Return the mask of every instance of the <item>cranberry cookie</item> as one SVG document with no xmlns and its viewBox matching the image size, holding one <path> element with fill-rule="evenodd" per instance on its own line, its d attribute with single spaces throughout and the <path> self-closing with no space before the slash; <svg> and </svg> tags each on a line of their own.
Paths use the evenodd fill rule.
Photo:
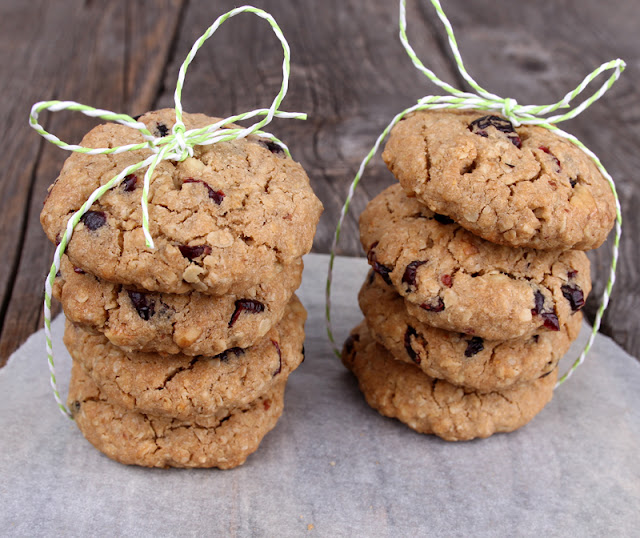
<svg viewBox="0 0 640 538">
<path fill-rule="evenodd" d="M 501 244 L 539 249 L 594 249 L 602 244 L 613 225 L 615 217 L 615 201 L 609 184 L 586 154 L 565 139 L 544 128 L 533 126 L 514 127 L 504 118 L 477 111 L 423 111 L 414 114 L 395 125 L 383 154 L 384 161 L 408 193 L 413 194 L 433 211 L 449 217 L 466 229 L 490 241 Z"/>
<path fill-rule="evenodd" d="M 289 158 L 275 145 L 252 135 L 244 139 L 194 147 L 194 156 L 181 162 L 165 161 L 159 163 L 151 180 L 149 195 L 149 222 L 156 249 L 145 247 L 140 202 L 144 170 L 128 176 L 120 186 L 109 191 L 95 203 L 76 228 L 66 252 L 74 265 L 105 280 L 167 293 L 185 293 L 194 290 L 213 295 L 239 294 L 285 270 L 310 250 L 322 206 L 310 187 L 308 177 L 300 165 Z M 75 153 L 67 160 L 46 201 L 41 214 L 41 223 L 49 239 L 53 242 L 59 241 L 71 214 L 80 208 L 92 191 L 108 181 L 119 171 L 148 157 L 148 150 L 93 156 Z M 110 147 L 143 142 L 140 132 L 118 124 L 105 124 L 92 129 L 81 142 L 84 147 Z M 160 136 L 169 132 L 175 121 L 175 110 L 165 109 L 146 114 L 139 119 Z M 218 120 L 200 114 L 184 114 L 187 129 L 202 127 Z"/>
<path fill-rule="evenodd" d="M 503 340 L 531 335 L 543 330 L 559 331 L 573 313 L 581 309 L 591 288 L 589 260 L 582 251 L 541 251 L 497 245 L 472 234 L 443 215 L 434 213 L 414 198 L 407 197 L 400 185 L 396 184 L 385 190 L 371 201 L 360 217 L 361 240 L 373 269 L 404 298 L 411 315 L 432 326 L 493 340 Z"/>
<path fill-rule="evenodd" d="M 215 355 L 233 347 L 248 348 L 265 335 L 281 318 L 294 291 L 300 285 L 303 261 L 299 260 L 267 282 L 262 282 L 247 290 L 241 295 L 212 296 L 193 291 L 185 294 L 174 294 L 147 292 L 102 280 L 72 265 L 67 257 L 63 254 L 59 276 L 54 280 L 53 294 L 62 304 L 67 319 L 91 331 L 102 333 L 110 342 L 126 351 L 156 352 L 191 355 Z"/>
<path fill-rule="evenodd" d="M 397 418 L 419 433 L 431 433 L 450 441 L 468 440 L 479 437 L 484 438 L 498 432 L 509 432 L 517 429 L 529 422 L 551 399 L 557 376 L 557 369 L 532 382 L 520 384 L 506 390 L 487 393 L 478 393 L 428 376 L 415 366 L 394 359 L 388 351 L 373 340 L 365 323 L 361 323 L 352 333 L 345 343 L 342 354 L 342 363 L 358 377 L 359 386 L 369 405 L 385 416 Z"/>
<path fill-rule="evenodd" d="M 386 284 L 378 274 L 364 284 L 359 295 L 359 303 L 371 335 L 397 359 L 416 365 L 431 377 L 446 380 L 452 384 L 483 392 L 503 390 L 519 383 L 532 381 L 555 369 L 559 361 L 579 334 L 582 317 L 581 313 L 570 316 L 568 322 L 557 331 L 543 331 L 530 337 L 502 341 L 490 340 L 435 328 L 425 324 L 408 314 L 403 299 Z"/>
</svg>

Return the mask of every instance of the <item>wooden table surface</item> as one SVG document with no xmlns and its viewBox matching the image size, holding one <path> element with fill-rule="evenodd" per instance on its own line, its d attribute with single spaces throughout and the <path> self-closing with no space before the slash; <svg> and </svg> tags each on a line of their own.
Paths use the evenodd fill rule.
<svg viewBox="0 0 640 538">
<path fill-rule="evenodd" d="M 91 0 L 1 0 L 0 5 L 0 117 L 4 126 L 0 136 L 4 167 L 0 183 L 0 364 L 33 332 L 42 326 L 43 281 L 54 251 L 40 228 L 39 215 L 46 192 L 68 154 L 41 139 L 27 124 L 29 109 L 38 100 L 67 99 L 134 115 L 171 104 L 178 69 L 193 42 L 217 16 L 239 4 L 228 0 L 113 0 L 106 2 Z M 466 65 L 474 77 L 489 90 L 528 105 L 556 102 L 601 63 L 620 56 L 629 66 L 618 83 L 599 103 L 563 126 L 597 153 L 617 182 L 625 221 L 617 283 L 601 329 L 636 357 L 640 356 L 638 254 L 640 186 L 636 183 L 640 164 L 640 42 L 637 26 L 640 16 L 640 3 L 627 0 L 543 0 L 536 2 L 514 2 L 510 0 L 443 0 L 443 4 L 453 24 Z M 254 4 L 274 14 L 292 48 L 290 90 L 282 109 L 309 113 L 309 121 L 276 120 L 269 129 L 289 144 L 294 158 L 304 166 L 325 208 L 314 245 L 315 252 L 328 252 L 340 208 L 358 165 L 390 118 L 425 94 L 442 93 L 415 70 L 398 41 L 396 0 L 256 0 Z M 199 54 L 188 75 L 183 100 L 185 110 L 223 116 L 269 105 L 280 84 L 282 49 L 266 23 L 251 15 L 242 15 L 224 25 Z M 427 0 L 408 0 L 409 39 L 424 62 L 442 78 L 464 89 L 434 10 Z M 373 161 L 352 206 L 340 246 L 340 254 L 362 255 L 357 236 L 357 217 L 369 199 L 394 180 L 378 156 Z M 43 116 L 43 126 L 65 140 L 76 143 L 95 123 L 76 112 Z M 592 316 L 597 306 L 594 298 L 603 288 L 610 256 L 610 242 L 591 254 L 594 290 L 586 312 Z"/>
</svg>

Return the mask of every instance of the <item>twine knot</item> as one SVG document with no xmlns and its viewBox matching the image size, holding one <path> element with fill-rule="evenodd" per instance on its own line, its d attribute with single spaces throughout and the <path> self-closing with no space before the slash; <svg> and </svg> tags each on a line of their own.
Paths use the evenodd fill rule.
<svg viewBox="0 0 640 538">
<path fill-rule="evenodd" d="M 183 161 L 189 157 L 193 157 L 194 153 L 194 146 L 195 144 L 192 139 L 187 139 L 185 136 L 186 128 L 182 122 L 176 122 L 172 129 L 173 139 L 170 144 L 174 149 L 173 153 L 178 161 Z"/>
<path fill-rule="evenodd" d="M 516 127 L 520 126 L 520 122 L 519 118 L 514 114 L 515 110 L 518 106 L 518 102 L 514 99 L 510 98 L 504 98 L 501 113 Z"/>
</svg>

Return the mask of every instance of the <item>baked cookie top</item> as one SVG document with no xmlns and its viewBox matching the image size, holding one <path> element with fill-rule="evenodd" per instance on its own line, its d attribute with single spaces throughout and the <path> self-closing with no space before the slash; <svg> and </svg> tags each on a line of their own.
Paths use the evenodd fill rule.
<svg viewBox="0 0 640 538">
<path fill-rule="evenodd" d="M 541 251 L 497 245 L 472 234 L 443 215 L 434 213 L 414 198 L 407 197 L 400 185 L 395 184 L 382 192 L 371 201 L 360 217 L 361 241 L 373 269 L 404 298 L 411 315 L 432 326 L 493 340 L 503 340 L 522 337 L 544 330 L 557 330 L 566 323 L 571 315 L 581 309 L 591 288 L 589 260 L 583 251 Z"/>
<path fill-rule="evenodd" d="M 108 457 L 121 463 L 151 467 L 221 468 L 228 469 L 243 464 L 248 456 L 257 449 L 262 439 L 276 424 L 283 410 L 285 383 L 281 382 L 246 407 L 231 410 L 227 415 L 208 419 L 197 418 L 191 421 L 157 417 L 124 408 L 108 400 L 100 389 L 79 365 L 73 364 L 68 403 L 76 423 L 87 440 Z"/>
<path fill-rule="evenodd" d="M 214 357 L 175 355 L 135 352 L 126 353 L 112 344 L 102 335 L 93 335 L 79 327 L 67 322 L 64 341 L 73 359 L 83 367 L 110 401 L 128 409 L 133 409 L 141 413 L 193 421 L 195 416 L 208 417 L 224 416 L 230 409 L 245 406 L 288 377 L 303 361 L 304 323 L 307 314 L 295 295 L 286 311 L 283 319 L 252 347 L 246 349 L 232 348 Z"/>
<path fill-rule="evenodd" d="M 475 234 L 495 243 L 541 249 L 594 249 L 602 244 L 613 225 L 615 217 L 615 201 L 609 184 L 586 154 L 565 139 L 544 128 L 533 126 L 514 127 L 507 119 L 477 111 L 420 111 L 401 121 L 394 127 L 382 156 L 386 164 L 408 193 L 412 193 L 433 211 L 447 216 Z"/>
<path fill-rule="evenodd" d="M 192 290 L 218 295 L 241 292 L 272 276 L 310 250 L 322 206 L 310 187 L 308 177 L 301 166 L 288 157 L 274 144 L 254 136 L 243 139 L 194 148 L 194 156 L 181 162 L 165 161 L 159 163 L 150 182 L 149 201 L 149 222 L 156 249 L 146 247 L 142 227 L 141 198 L 144 170 L 128 176 L 120 186 L 109 191 L 95 203 L 76 228 L 66 251 L 73 264 L 105 280 L 168 293 L 185 293 Z M 41 223 L 49 239 L 54 242 L 59 240 L 72 213 L 81 207 L 92 191 L 109 180 L 119 171 L 150 156 L 148 150 L 92 156 L 75 153 L 68 158 L 50 191 L 41 214 Z M 81 141 L 84 147 L 110 147 L 144 141 L 139 131 L 111 123 L 93 128 Z M 143 115 L 139 120 L 145 123 L 151 132 L 160 135 L 169 133 L 175 121 L 175 110 L 165 109 Z M 218 120 L 201 114 L 184 114 L 186 129 L 203 127 Z"/>
<path fill-rule="evenodd" d="M 110 342 L 126 351 L 156 352 L 191 355 L 215 355 L 233 347 L 246 348 L 256 343 L 280 320 L 293 293 L 301 283 L 303 261 L 298 260 L 274 275 L 269 281 L 259 283 L 238 295 L 211 296 L 194 291 L 183 294 L 149 292 L 103 280 L 72 265 L 67 256 L 63 254 L 59 276 L 54 280 L 53 295 L 61 301 L 66 318 L 90 331 L 102 333 Z"/>
<path fill-rule="evenodd" d="M 487 437 L 495 433 L 512 431 L 528 423 L 551 399 L 557 376 L 557 369 L 531 383 L 523 383 L 501 391 L 481 393 L 455 386 L 445 381 L 431 378 L 414 365 L 395 360 L 387 350 L 374 341 L 364 322 L 352 331 L 343 348 L 342 360 L 346 367 L 354 373 L 368 404 L 385 416 L 396 418 L 420 433 L 431 433 L 450 441 L 468 440 Z"/>
<path fill-rule="evenodd" d="M 570 316 L 568 322 L 557 331 L 542 331 L 529 337 L 502 341 L 490 340 L 435 328 L 421 322 L 407 312 L 403 299 L 377 275 L 372 274 L 371 279 L 365 282 L 359 294 L 359 303 L 371 335 L 397 359 L 417 366 L 430 377 L 446 380 L 452 384 L 483 392 L 503 390 L 520 383 L 533 381 L 555 369 L 558 363 L 580 331 L 582 316 L 581 312 Z"/>
</svg>

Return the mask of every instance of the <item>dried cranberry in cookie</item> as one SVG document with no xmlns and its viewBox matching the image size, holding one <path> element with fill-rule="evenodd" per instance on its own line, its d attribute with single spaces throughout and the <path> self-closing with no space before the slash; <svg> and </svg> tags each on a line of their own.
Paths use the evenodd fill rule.
<svg viewBox="0 0 640 538">
<path fill-rule="evenodd" d="M 195 290 L 210 295 L 241 294 L 285 271 L 310 250 L 322 206 L 310 187 L 308 177 L 300 165 L 257 136 L 195 147 L 193 156 L 179 162 L 166 160 L 159 163 L 150 181 L 149 194 L 149 226 L 156 248 L 147 247 L 144 239 L 140 201 L 142 176 L 128 175 L 118 188 L 111 189 L 98 200 L 76 228 L 66 251 L 73 264 L 103 279 L 152 291 L 181 294 Z M 48 238 L 53 241 L 63 232 L 72 213 L 78 210 L 94 190 L 111 179 L 119 171 L 148 157 L 148 149 L 109 155 L 90 155 L 75 153 L 66 161 L 41 213 L 41 221 Z M 95 127 L 82 140 L 84 147 L 111 147 L 144 141 L 139 131 L 112 123 Z M 168 136 L 175 122 L 175 110 L 167 109 L 144 114 L 139 120 L 158 136 Z M 186 129 L 204 127 L 218 120 L 199 114 L 184 114 Z"/>
<path fill-rule="evenodd" d="M 525 337 L 540 331 L 558 331 L 576 311 L 580 303 L 580 292 L 585 299 L 590 290 L 589 261 L 583 251 L 543 251 L 499 245 L 476 236 L 455 223 L 442 223 L 435 214 L 414 197 L 408 197 L 400 185 L 394 184 L 374 198 L 360 216 L 360 231 L 362 247 L 369 250 L 369 264 L 403 298 L 410 313 L 423 322 L 442 329 L 471 334 L 481 339 L 496 340 Z"/>
<path fill-rule="evenodd" d="M 405 190 L 434 212 L 448 217 L 469 231 L 495 243 L 546 250 L 593 249 L 601 245 L 612 227 L 615 219 L 615 201 L 610 187 L 589 156 L 565 139 L 544 128 L 535 126 L 513 126 L 506 118 L 477 111 L 420 111 L 394 126 L 383 154 L 384 161 Z"/>
</svg>

